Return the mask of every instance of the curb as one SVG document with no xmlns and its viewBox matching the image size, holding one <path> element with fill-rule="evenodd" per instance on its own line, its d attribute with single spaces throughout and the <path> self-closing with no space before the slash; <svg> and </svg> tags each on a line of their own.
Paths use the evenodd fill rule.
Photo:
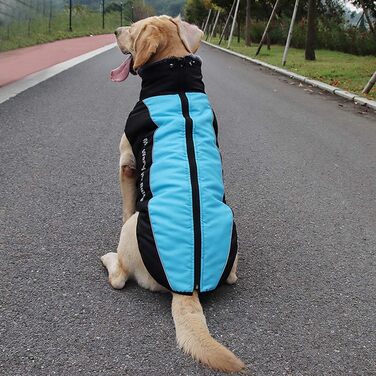
<svg viewBox="0 0 376 376">
<path fill-rule="evenodd" d="M 21 79 L 7 85 L 0 87 L 0 104 L 6 101 L 24 91 L 56 75 L 74 66 L 94 57 L 111 49 L 115 47 L 117 43 L 112 43 L 105 46 L 65 61 L 52 66 L 32 74 L 28 75 Z"/>
<path fill-rule="evenodd" d="M 291 78 L 318 88 L 336 95 L 353 102 L 353 103 L 363 105 L 367 107 L 376 111 L 376 101 L 367 99 L 368 98 L 357 96 L 359 95 L 338 88 L 314 79 L 310 79 L 306 77 L 292 72 L 288 70 L 284 69 L 244 55 L 213 44 L 206 41 L 201 42 L 209 46 L 225 52 L 269 69 Z"/>
</svg>

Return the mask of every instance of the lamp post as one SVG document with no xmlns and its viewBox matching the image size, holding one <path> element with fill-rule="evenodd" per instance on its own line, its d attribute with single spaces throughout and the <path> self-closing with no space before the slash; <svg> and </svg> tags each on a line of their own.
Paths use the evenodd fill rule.
<svg viewBox="0 0 376 376">
<path fill-rule="evenodd" d="M 126 3 L 126 5 L 130 7 L 131 15 L 130 14 L 131 22 L 134 22 L 134 13 L 133 0 L 128 0 Z"/>
<path fill-rule="evenodd" d="M 123 24 L 123 2 L 121 2 L 120 5 L 120 25 L 122 28 Z"/>
<path fill-rule="evenodd" d="M 72 0 L 69 0 L 69 31 L 72 32 Z"/>
<path fill-rule="evenodd" d="M 52 13 L 52 0 L 50 0 L 49 3 L 49 16 L 48 27 L 49 33 L 51 33 L 51 29 Z"/>
<path fill-rule="evenodd" d="M 105 27 L 105 0 L 102 0 L 102 29 L 106 28 Z"/>
</svg>

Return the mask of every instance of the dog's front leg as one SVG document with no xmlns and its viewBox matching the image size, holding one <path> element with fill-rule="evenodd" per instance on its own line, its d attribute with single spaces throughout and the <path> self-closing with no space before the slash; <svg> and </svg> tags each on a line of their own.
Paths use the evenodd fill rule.
<svg viewBox="0 0 376 376">
<path fill-rule="evenodd" d="M 122 195 L 123 205 L 123 224 L 135 213 L 136 191 L 136 187 L 135 158 L 130 144 L 124 133 L 119 146 L 120 152 L 120 163 L 119 174 L 121 191 Z"/>
</svg>

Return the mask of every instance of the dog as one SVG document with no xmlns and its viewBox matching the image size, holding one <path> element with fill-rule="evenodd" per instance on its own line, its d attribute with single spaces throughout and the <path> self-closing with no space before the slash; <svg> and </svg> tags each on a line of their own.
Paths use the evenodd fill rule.
<svg viewBox="0 0 376 376">
<path fill-rule="evenodd" d="M 130 73 L 137 74 L 142 78 L 142 87 L 139 101 L 129 115 L 120 144 L 120 165 L 119 174 L 123 203 L 123 223 L 117 253 L 110 252 L 100 258 L 107 269 L 111 286 L 116 289 L 123 288 L 127 280 L 132 278 L 141 286 L 152 291 L 170 291 L 172 295 L 172 313 L 175 325 L 177 342 L 180 348 L 196 360 L 214 369 L 227 372 L 237 372 L 245 367 L 244 363 L 225 347 L 213 339 L 208 330 L 198 294 L 213 290 L 223 282 L 235 283 L 238 256 L 236 230 L 232 210 L 225 204 L 221 160 L 217 140 L 217 121 L 205 92 L 202 80 L 200 58 L 194 55 L 199 48 L 203 33 L 199 28 L 184 21 L 180 17 L 154 16 L 134 23 L 128 27 L 120 27 L 115 32 L 119 48 L 126 57 L 124 63 L 111 72 L 111 80 L 117 82 L 124 81 Z"/>
</svg>

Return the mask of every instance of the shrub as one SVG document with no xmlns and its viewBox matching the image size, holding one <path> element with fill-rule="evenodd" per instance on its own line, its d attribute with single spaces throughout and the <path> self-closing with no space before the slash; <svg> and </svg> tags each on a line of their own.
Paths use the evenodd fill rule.
<svg viewBox="0 0 376 376">
<path fill-rule="evenodd" d="M 334 50 L 359 55 L 376 55 L 376 39 L 373 33 L 369 31 L 362 31 L 354 27 L 346 27 L 340 24 L 326 23 L 321 20 L 318 23 L 316 48 Z M 270 28 L 269 34 L 272 43 L 284 45 L 286 41 L 290 20 L 286 18 L 282 18 L 276 22 Z M 307 25 L 306 19 L 303 18 L 295 24 L 291 44 L 292 47 L 301 48 L 305 48 L 305 44 Z M 258 42 L 260 41 L 267 22 L 259 21 L 252 23 L 251 30 L 251 37 L 253 41 Z"/>
</svg>

